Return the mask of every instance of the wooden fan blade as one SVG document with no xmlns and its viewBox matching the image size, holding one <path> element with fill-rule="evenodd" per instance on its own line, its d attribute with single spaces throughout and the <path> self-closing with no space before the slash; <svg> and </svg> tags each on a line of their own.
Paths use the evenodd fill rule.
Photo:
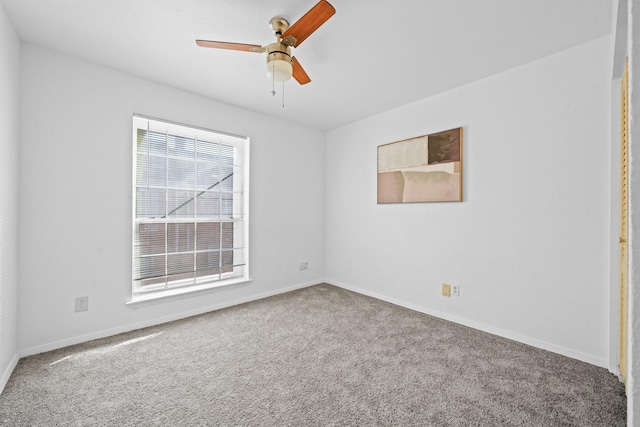
<svg viewBox="0 0 640 427">
<path fill-rule="evenodd" d="M 235 43 L 215 41 L 203 40 L 196 40 L 196 44 L 201 47 L 223 49 L 242 51 L 253 52 L 258 53 L 262 52 L 262 46 L 258 45 L 248 44 Z"/>
<path fill-rule="evenodd" d="M 322 25 L 332 16 L 336 13 L 335 8 L 325 0 L 321 0 L 301 18 L 284 32 L 282 35 L 283 39 L 289 36 L 295 37 L 296 41 L 292 46 L 296 47 L 299 45 L 308 37 Z"/>
<path fill-rule="evenodd" d="M 308 75 L 297 60 L 296 57 L 293 57 L 292 70 L 292 76 L 299 84 L 303 85 L 309 83 L 311 80 Z"/>
</svg>

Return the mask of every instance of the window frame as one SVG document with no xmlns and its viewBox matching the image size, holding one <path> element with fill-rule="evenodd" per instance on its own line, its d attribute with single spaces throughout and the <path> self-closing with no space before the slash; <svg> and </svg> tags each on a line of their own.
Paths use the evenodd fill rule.
<svg viewBox="0 0 640 427">
<path fill-rule="evenodd" d="M 132 121 L 132 187 L 131 272 L 131 288 L 130 299 L 126 304 L 148 301 L 172 296 L 188 294 L 214 288 L 242 283 L 251 281 L 249 273 L 249 162 L 250 139 L 247 137 L 134 113 Z M 223 216 L 222 195 L 219 201 L 220 205 L 218 217 L 198 218 L 197 213 L 191 215 L 171 217 L 168 204 L 162 217 L 138 217 L 138 172 L 138 129 L 156 132 L 161 128 L 168 135 L 194 140 L 194 180 L 192 202 L 206 192 L 198 188 L 197 177 L 197 141 L 204 141 L 224 147 L 234 147 L 233 168 L 237 168 L 241 176 L 232 182 L 232 194 L 239 194 L 238 200 L 231 198 L 232 209 L 229 216 Z M 197 242 L 197 224 L 216 224 L 220 224 L 219 232 L 221 236 L 224 223 L 233 223 L 231 237 L 232 243 L 231 247 L 222 247 L 222 236 L 219 241 L 218 258 L 222 258 L 224 252 L 232 251 L 234 260 L 237 253 L 244 262 L 227 266 L 220 264 L 221 270 L 216 274 L 199 277 L 197 268 L 199 249 L 195 242 L 192 250 L 185 251 L 185 255 L 193 253 L 194 260 L 193 279 L 169 281 L 171 275 L 165 266 L 165 285 L 160 287 L 143 289 L 140 284 L 143 279 L 136 279 L 136 269 L 140 259 L 144 258 L 136 248 L 137 228 L 142 224 L 164 224 L 164 251 L 153 256 L 164 256 L 166 264 L 170 255 L 176 255 L 175 251 L 171 252 L 168 247 L 169 236 L 168 231 L 171 224 L 194 224 L 191 238 Z M 170 169 L 168 165 L 173 157 L 167 148 L 165 154 L 157 157 L 166 159 L 165 180 L 164 186 L 156 185 L 155 188 L 163 188 L 167 195 L 172 189 L 169 180 Z M 218 155 L 218 160 L 222 166 L 223 155 L 221 150 Z M 147 146 L 147 156 L 152 157 L 151 148 Z M 232 272 L 224 272 L 221 268 L 232 268 Z M 236 208 L 236 201 L 240 203 L 240 208 Z M 147 174 L 147 183 L 152 179 Z M 209 250 L 204 253 L 217 252 Z"/>
</svg>

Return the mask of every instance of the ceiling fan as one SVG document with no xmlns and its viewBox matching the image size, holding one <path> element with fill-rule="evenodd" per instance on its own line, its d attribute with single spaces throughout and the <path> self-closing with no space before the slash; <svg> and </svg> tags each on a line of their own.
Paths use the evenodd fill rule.
<svg viewBox="0 0 640 427">
<path fill-rule="evenodd" d="M 243 51 L 257 53 L 267 52 L 267 76 L 275 81 L 282 82 L 292 77 L 301 85 L 308 84 L 311 80 L 296 58 L 291 56 L 291 47 L 297 47 L 330 18 L 336 12 L 334 7 L 325 0 L 321 0 L 296 22 L 290 26 L 287 20 L 281 17 L 274 17 L 269 22 L 276 38 L 276 42 L 264 46 L 249 44 L 202 40 L 196 40 L 196 44 L 202 47 Z"/>
</svg>

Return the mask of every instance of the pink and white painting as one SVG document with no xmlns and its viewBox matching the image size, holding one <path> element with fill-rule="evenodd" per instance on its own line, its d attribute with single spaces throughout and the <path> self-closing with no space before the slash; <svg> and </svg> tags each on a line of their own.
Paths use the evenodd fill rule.
<svg viewBox="0 0 640 427">
<path fill-rule="evenodd" d="M 378 204 L 393 203 L 433 202 L 462 201 L 462 127 L 378 146 L 378 187 L 377 198 Z"/>
</svg>

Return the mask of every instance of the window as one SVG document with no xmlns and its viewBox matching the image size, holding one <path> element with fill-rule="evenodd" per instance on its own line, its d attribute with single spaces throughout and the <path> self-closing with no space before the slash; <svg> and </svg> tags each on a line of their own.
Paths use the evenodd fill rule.
<svg viewBox="0 0 640 427">
<path fill-rule="evenodd" d="M 133 240 L 133 280 L 132 301 L 144 300 L 248 280 L 248 166 L 249 142 L 248 138 L 141 117 L 133 116 L 134 169 Z"/>
</svg>

